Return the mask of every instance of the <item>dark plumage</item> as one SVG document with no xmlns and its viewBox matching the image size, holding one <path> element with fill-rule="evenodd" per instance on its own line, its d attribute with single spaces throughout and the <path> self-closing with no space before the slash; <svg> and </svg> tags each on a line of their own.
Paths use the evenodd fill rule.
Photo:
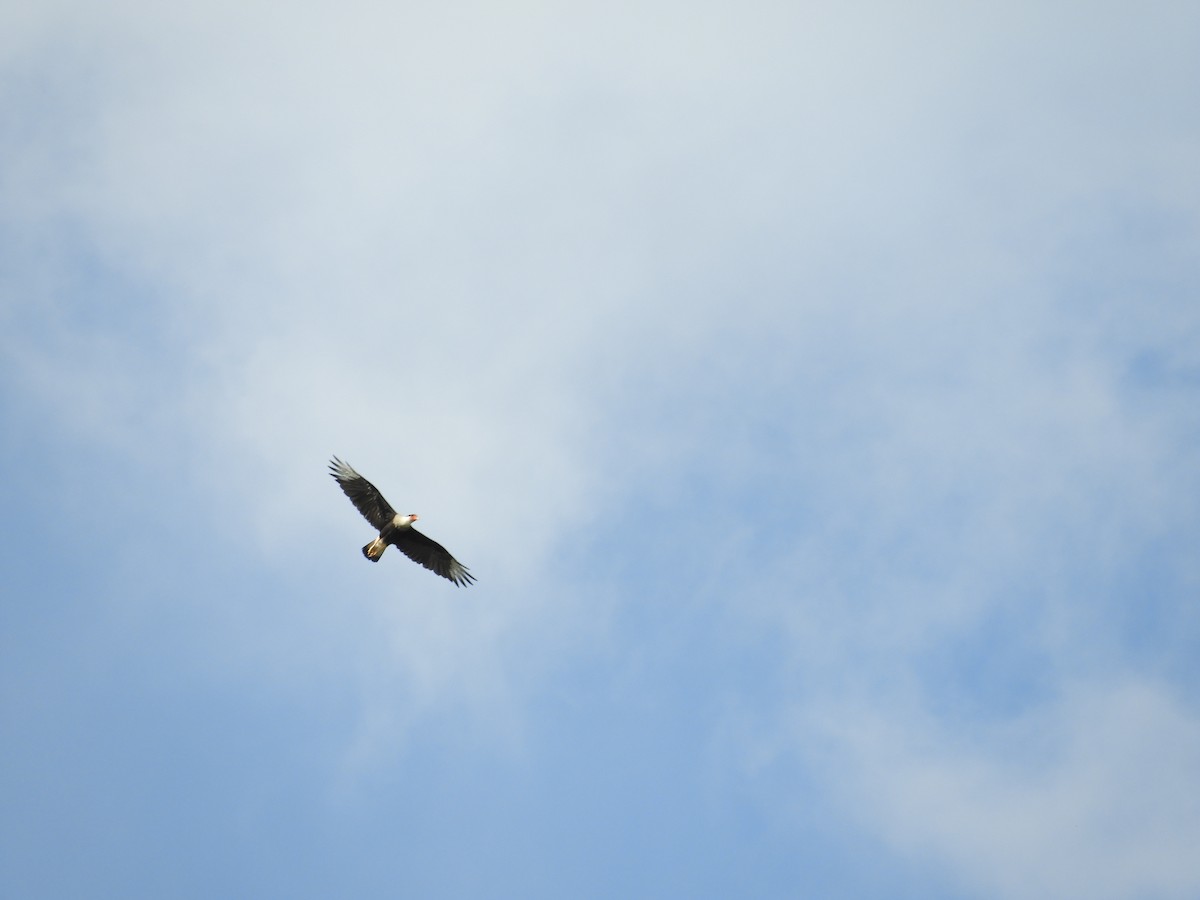
<svg viewBox="0 0 1200 900">
<path fill-rule="evenodd" d="M 417 514 L 399 515 L 376 488 L 347 464 L 334 456 L 330 464 L 331 474 L 358 510 L 379 533 L 378 537 L 363 547 L 362 552 L 367 559 L 377 562 L 388 545 L 393 545 L 410 559 L 459 586 L 467 585 L 475 581 L 474 576 L 442 546 L 411 526 L 419 518 Z"/>
</svg>

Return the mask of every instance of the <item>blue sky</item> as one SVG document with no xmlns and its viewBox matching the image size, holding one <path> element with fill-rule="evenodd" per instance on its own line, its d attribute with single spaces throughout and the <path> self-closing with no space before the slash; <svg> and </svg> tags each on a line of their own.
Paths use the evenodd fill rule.
<svg viewBox="0 0 1200 900">
<path fill-rule="evenodd" d="M 1191 3 L 700 3 L 205 4 L 201 7 L 58 0 L 0 12 L 0 501 L 7 512 L 0 607 L 0 890 L 5 896 L 1191 898 L 1200 888 L 1200 195 L 1200 14 Z M 391 553 L 373 567 L 358 552 L 371 534 L 324 470 L 338 453 L 471 568 L 479 583 L 461 591 Z"/>
</svg>

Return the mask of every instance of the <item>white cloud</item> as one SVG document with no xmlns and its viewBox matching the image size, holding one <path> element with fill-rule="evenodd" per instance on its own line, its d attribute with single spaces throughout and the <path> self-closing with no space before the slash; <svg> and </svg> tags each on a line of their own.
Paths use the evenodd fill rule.
<svg viewBox="0 0 1200 900">
<path fill-rule="evenodd" d="M 350 772 L 377 765 L 425 715 L 464 708 L 514 746 L 543 678 L 579 655 L 640 652 L 618 613 L 637 604 L 677 608 L 667 575 L 715 601 L 740 628 L 782 633 L 779 666 L 798 680 L 747 702 L 798 712 L 846 757 L 830 769 L 849 811 L 899 850 L 938 861 L 975 889 L 1015 896 L 1182 892 L 1196 886 L 1183 841 L 1197 830 L 1167 778 L 1194 779 L 1196 725 L 1180 700 L 1190 668 L 1169 688 L 1138 672 L 1126 633 L 1150 548 L 1194 530 L 1197 209 L 1195 85 L 1200 83 L 1183 5 L 1020 5 L 968 12 L 946 3 L 905 10 L 888 4 L 412 5 L 163 7 L 131 2 L 89 13 L 68 2 L 10 14 L 0 59 L 26 90 L 4 94 L 4 235 L 4 373 L 48 423 L 179 479 L 167 493 L 289 589 L 178 599 L 206 612 L 211 667 L 310 687 L 309 666 L 351 685 L 362 712 L 346 743 Z M 451 594 L 395 561 L 353 571 L 365 527 L 322 472 L 329 453 L 348 459 L 481 576 L 479 589 Z M 987 689 L 935 683 L 998 633 Z M 965 717 L 930 712 L 968 700 L 989 731 L 978 741 Z M 1170 555 L 1173 584 L 1197 583 L 1195 564 Z M 828 745 L 785 726 L 802 759 Z M 1186 623 L 1177 587 L 1162 603 L 1164 621 Z M 1162 737 L 1159 745 L 1122 742 L 1126 725 Z M 1023 739 L 1037 740 L 1041 755 L 1008 757 Z"/>
<path fill-rule="evenodd" d="M 903 853 L 946 864 L 969 892 L 1001 898 L 1070 897 L 1191 897 L 1200 887 L 1200 868 L 1190 850 L 1200 838 L 1200 815 L 1193 800 L 1200 786 L 1200 720 L 1160 684 L 1132 679 L 1108 684 L 1074 683 L 1049 703 L 1015 721 L 970 732 L 910 708 L 826 709 L 803 727 L 815 725 L 832 748 L 821 769 L 863 822 Z"/>
</svg>

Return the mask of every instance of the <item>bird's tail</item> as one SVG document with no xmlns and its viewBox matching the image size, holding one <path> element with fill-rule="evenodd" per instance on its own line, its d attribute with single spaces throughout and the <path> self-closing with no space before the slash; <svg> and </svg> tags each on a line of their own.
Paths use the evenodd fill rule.
<svg viewBox="0 0 1200 900">
<path fill-rule="evenodd" d="M 386 542 L 380 538 L 376 539 L 364 546 L 362 550 L 363 555 L 370 561 L 375 562 L 379 560 L 387 546 Z"/>
</svg>

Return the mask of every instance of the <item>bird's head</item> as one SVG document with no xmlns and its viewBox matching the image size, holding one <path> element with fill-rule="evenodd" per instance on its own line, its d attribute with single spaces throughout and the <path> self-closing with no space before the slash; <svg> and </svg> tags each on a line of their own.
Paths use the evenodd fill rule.
<svg viewBox="0 0 1200 900">
<path fill-rule="evenodd" d="M 418 514 L 414 513 L 410 513 L 408 516 L 410 522 L 416 522 L 419 518 Z"/>
</svg>

